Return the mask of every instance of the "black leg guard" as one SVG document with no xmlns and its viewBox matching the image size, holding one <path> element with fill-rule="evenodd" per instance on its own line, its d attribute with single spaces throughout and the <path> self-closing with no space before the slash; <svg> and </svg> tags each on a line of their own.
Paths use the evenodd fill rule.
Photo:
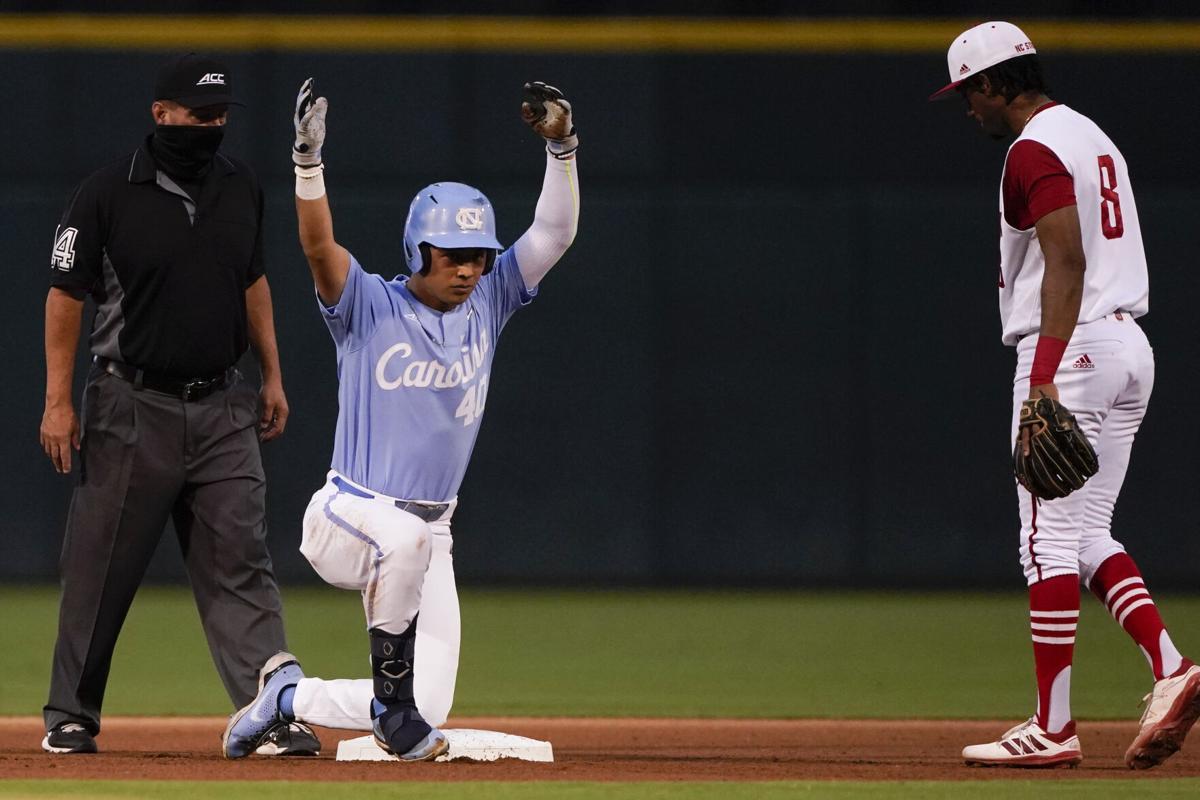
<svg viewBox="0 0 1200 800">
<path fill-rule="evenodd" d="M 415 704 L 413 689 L 413 663 L 415 651 L 416 618 L 405 632 L 397 635 L 373 628 L 369 630 L 371 649 L 371 658 L 375 697 L 384 704 L 399 703 Z"/>
<path fill-rule="evenodd" d="M 377 742 L 385 750 L 403 756 L 423 741 L 433 730 L 422 718 L 415 705 L 413 663 L 415 652 L 416 618 L 403 634 L 396 635 L 377 629 L 370 629 L 370 635 L 375 701 L 372 707 L 373 730 Z"/>
</svg>

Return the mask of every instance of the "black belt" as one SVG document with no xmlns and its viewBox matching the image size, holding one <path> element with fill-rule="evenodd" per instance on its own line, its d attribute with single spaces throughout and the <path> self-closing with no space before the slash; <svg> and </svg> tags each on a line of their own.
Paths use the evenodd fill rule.
<svg viewBox="0 0 1200 800">
<path fill-rule="evenodd" d="M 143 388 L 156 392 L 177 397 L 185 401 L 196 401 L 226 387 L 230 382 L 234 368 L 229 368 L 222 374 L 208 378 L 192 379 L 183 379 L 159 373 L 151 372 L 101 356 L 94 356 L 93 362 L 105 372 L 133 384 L 139 389 Z"/>
<path fill-rule="evenodd" d="M 449 507 L 450 503 L 421 503 L 413 501 L 394 500 L 394 505 L 399 509 L 414 515 L 426 522 L 432 522 L 441 518 Z M 340 490 L 352 495 L 369 499 L 376 499 L 376 496 L 350 484 L 336 475 L 332 481 Z"/>
</svg>

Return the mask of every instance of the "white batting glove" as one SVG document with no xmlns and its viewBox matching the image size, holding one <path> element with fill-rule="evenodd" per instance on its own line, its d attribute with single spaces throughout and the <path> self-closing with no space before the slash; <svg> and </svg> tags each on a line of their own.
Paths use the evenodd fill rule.
<svg viewBox="0 0 1200 800">
<path fill-rule="evenodd" d="M 315 167 L 321 164 L 321 149 L 324 141 L 326 128 L 325 118 L 327 109 L 327 101 L 325 97 L 315 98 L 314 80 L 310 77 L 303 83 L 297 96 L 294 116 L 295 138 L 293 149 L 293 161 L 297 166 L 307 168 Z"/>
<path fill-rule="evenodd" d="M 571 158 L 578 146 L 578 139 L 572 118 L 572 107 L 559 89 L 539 81 L 524 84 L 523 90 L 524 98 L 521 107 L 521 114 L 524 121 L 537 133 L 546 139 L 548 152 L 557 159 Z"/>
</svg>

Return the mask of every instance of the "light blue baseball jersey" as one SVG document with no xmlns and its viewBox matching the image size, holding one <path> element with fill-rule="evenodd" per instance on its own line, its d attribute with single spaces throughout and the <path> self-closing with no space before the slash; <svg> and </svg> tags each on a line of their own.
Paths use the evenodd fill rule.
<svg viewBox="0 0 1200 800">
<path fill-rule="evenodd" d="M 332 309 L 317 300 L 337 348 L 339 404 L 332 468 L 367 489 L 401 499 L 445 502 L 456 496 L 468 465 L 486 402 L 491 367 L 499 334 L 516 309 L 528 303 L 537 292 L 527 290 L 511 248 L 498 256 L 492 270 L 481 278 L 467 302 L 445 313 L 422 304 L 407 288 L 407 275 L 390 280 L 365 272 L 353 256 L 343 294 Z"/>
</svg>

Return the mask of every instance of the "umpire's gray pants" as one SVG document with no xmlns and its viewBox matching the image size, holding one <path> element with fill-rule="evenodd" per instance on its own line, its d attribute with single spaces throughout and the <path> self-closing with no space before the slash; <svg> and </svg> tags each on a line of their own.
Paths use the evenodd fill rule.
<svg viewBox="0 0 1200 800">
<path fill-rule="evenodd" d="M 173 519 L 212 658 L 235 708 L 247 704 L 257 692 L 257 669 L 278 650 L 286 649 L 279 594 L 266 544 L 265 480 L 257 437 L 257 392 L 239 379 L 229 387 L 192 403 L 144 389 L 93 368 L 84 394 L 80 482 L 73 494 L 60 563 L 62 595 L 49 698 L 43 714 L 48 729 L 68 721 L 80 723 L 94 734 L 99 732 L 101 708 L 115 643 L 131 603 L 169 517 Z"/>
</svg>

